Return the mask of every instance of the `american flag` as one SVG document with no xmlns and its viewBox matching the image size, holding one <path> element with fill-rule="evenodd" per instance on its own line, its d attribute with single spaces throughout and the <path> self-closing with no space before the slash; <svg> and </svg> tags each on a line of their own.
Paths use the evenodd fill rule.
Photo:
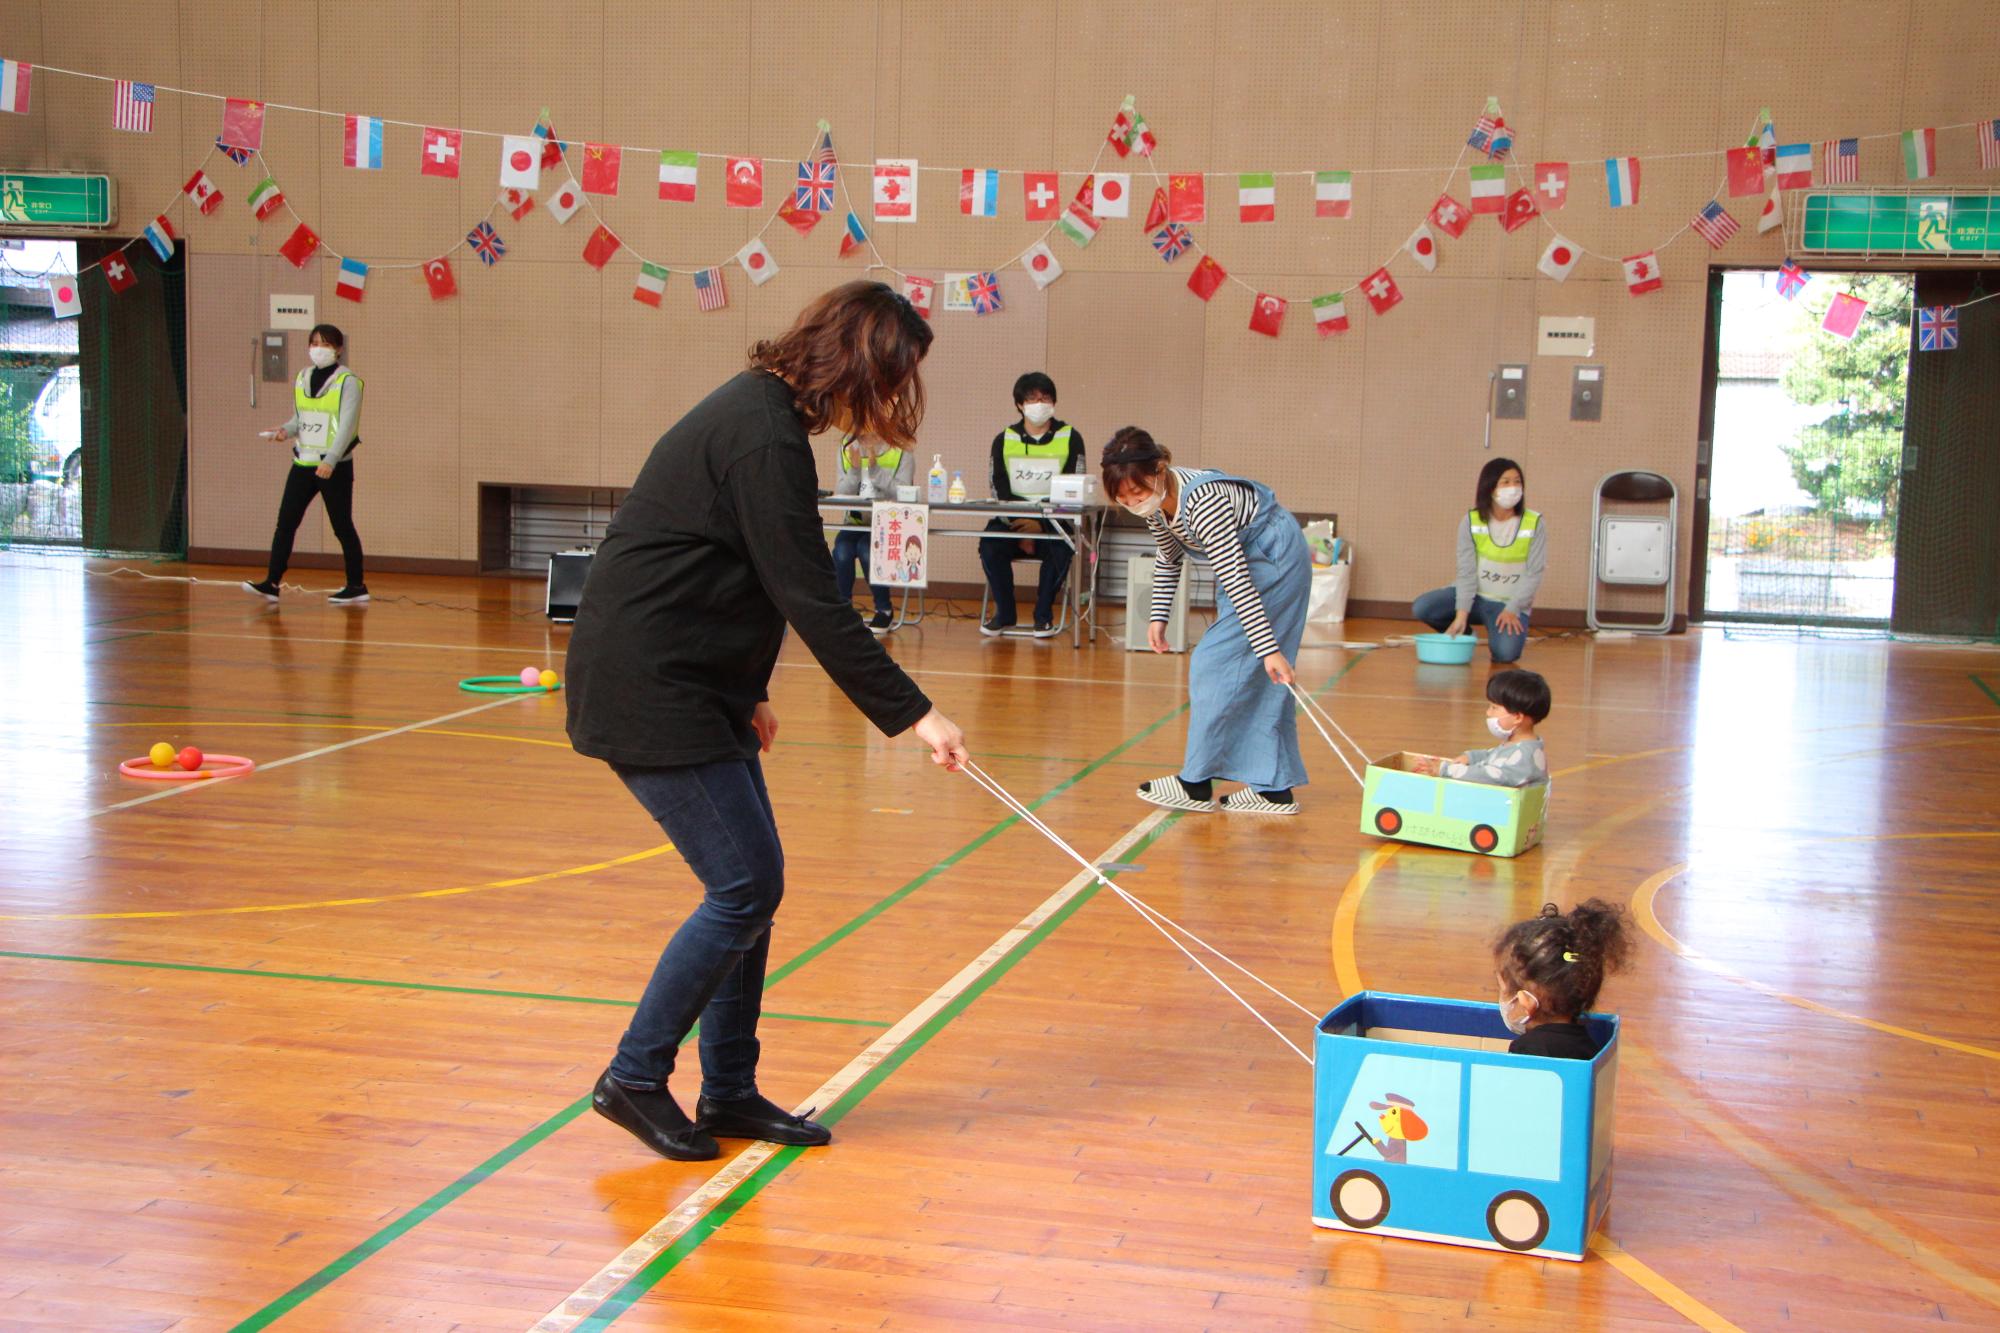
<svg viewBox="0 0 2000 1333">
<path fill-rule="evenodd" d="M 717 266 L 695 272 L 693 280 L 699 309 L 705 312 L 724 308 L 728 302 L 722 270 Z"/>
<path fill-rule="evenodd" d="M 1853 138 L 1833 140 L 1823 143 L 1823 184 L 1855 183 L 1858 179 L 1858 140 Z"/>
<path fill-rule="evenodd" d="M 1485 153 L 1490 159 L 1499 160 L 1506 157 L 1511 148 L 1511 135 L 1501 118 L 1491 114 L 1481 114 L 1467 142 L 1469 146 Z"/>
<path fill-rule="evenodd" d="M 153 84 L 119 80 L 114 82 L 114 129 L 146 133 L 151 133 L 156 90 Z"/>
<path fill-rule="evenodd" d="M 1982 169 L 2000 168 L 2000 119 L 1989 119 L 1978 122 L 1978 134 L 1980 161 Z"/>
<path fill-rule="evenodd" d="M 467 235 L 467 241 L 483 264 L 492 267 L 506 252 L 505 244 L 489 221 L 481 221 Z"/>
<path fill-rule="evenodd" d="M 1187 228 L 1181 224 L 1175 223 L 1163 228 L 1152 236 L 1152 243 L 1163 259 L 1170 263 L 1179 257 L 1191 245 L 1191 236 Z"/>
<path fill-rule="evenodd" d="M 798 176 L 793 203 L 795 209 L 801 212 L 824 213 L 831 212 L 834 207 L 834 193 L 837 180 L 837 164 L 830 159 L 820 160 L 816 155 L 814 161 L 798 163 Z"/>
<path fill-rule="evenodd" d="M 1719 249 L 1739 230 L 1739 224 L 1717 201 L 1711 201 L 1692 220 L 1691 227 L 1714 249 Z"/>
<path fill-rule="evenodd" d="M 1793 261 L 1788 258 L 1783 264 L 1778 275 L 1778 292 L 1786 300 L 1794 299 L 1812 277 Z"/>
<path fill-rule="evenodd" d="M 1918 345 L 1920 351 L 1939 351 L 1956 349 L 1959 339 L 1956 306 L 1927 306 L 1921 308 L 1919 314 Z"/>
<path fill-rule="evenodd" d="M 993 313 L 1002 309 L 1003 303 L 997 284 L 997 275 L 989 271 L 971 274 L 965 279 L 968 296 L 977 314 L 982 315 Z"/>
<path fill-rule="evenodd" d="M 234 145 L 225 144 L 218 134 L 215 143 L 216 147 L 234 163 L 239 166 L 246 164 L 252 155 L 250 150 Z"/>
</svg>

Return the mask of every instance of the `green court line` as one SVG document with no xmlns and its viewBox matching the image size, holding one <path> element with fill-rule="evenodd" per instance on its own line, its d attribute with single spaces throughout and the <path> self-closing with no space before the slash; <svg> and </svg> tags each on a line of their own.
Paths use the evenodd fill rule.
<svg viewBox="0 0 2000 1333">
<path fill-rule="evenodd" d="M 0 958 L 64 962 L 346 985 L 616 1007 L 636 1008 L 638 1001 L 598 997 L 322 974 L 311 974 L 162 961 L 0 950 Z M 843 1024 L 887 1028 L 892 1024 L 877 1020 L 772 1012 L 766 1011 L 763 1017 L 780 1020 Z"/>
<path fill-rule="evenodd" d="M 250 709 L 144 702 L 88 700 L 85 707 L 135 708 L 225 714 L 238 714 L 352 720 L 357 714 Z"/>
<path fill-rule="evenodd" d="M 1979 676 L 1975 674 L 1969 674 L 1969 677 L 1973 682 L 1996 706 L 2000 706 L 2000 695 Z"/>
<path fill-rule="evenodd" d="M 1094 879 L 1013 947 L 1004 957 L 947 1003 L 908 1040 L 891 1051 L 816 1118 L 825 1125 L 836 1124 L 1096 895 L 1101 886 Z M 781 1149 L 669 1246 L 613 1293 L 578 1328 L 579 1332 L 606 1328 L 740 1210 L 806 1150 L 797 1146 Z M 1141 854 L 1181 817 L 1175 810 L 1127 850 L 1128 857 Z"/>
<path fill-rule="evenodd" d="M 261 1330 L 473 1188 L 526 1151 L 581 1115 L 591 1101 L 587 1095 L 561 1110 L 472 1169 L 234 1326 L 231 1333 Z M 1011 814 L 950 855 L 853 918 L 767 976 L 767 990 L 868 923 L 1016 823 L 1019 818 Z M 1030 803 L 1030 809 L 1038 808 L 1180 715 L 1189 706 L 1185 702 Z"/>
</svg>

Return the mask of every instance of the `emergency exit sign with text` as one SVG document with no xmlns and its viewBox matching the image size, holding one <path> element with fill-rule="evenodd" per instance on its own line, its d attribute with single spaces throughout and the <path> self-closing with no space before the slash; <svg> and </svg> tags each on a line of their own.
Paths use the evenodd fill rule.
<svg viewBox="0 0 2000 1333">
<path fill-rule="evenodd" d="M 105 229 L 115 222 L 116 183 L 107 175 L 6 171 L 0 173 L 0 225 L 15 227 L 40 227 L 70 229 Z"/>
</svg>

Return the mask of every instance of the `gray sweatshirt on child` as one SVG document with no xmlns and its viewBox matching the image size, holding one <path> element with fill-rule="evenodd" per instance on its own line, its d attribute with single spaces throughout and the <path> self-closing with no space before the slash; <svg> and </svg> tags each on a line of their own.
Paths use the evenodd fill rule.
<svg viewBox="0 0 2000 1333">
<path fill-rule="evenodd" d="M 1525 740 L 1505 743 L 1491 749 L 1467 751 L 1465 764 L 1446 761 L 1439 765 L 1440 775 L 1451 779 L 1498 786 L 1519 787 L 1546 783 L 1548 779 L 1547 761 L 1542 741 L 1538 737 Z"/>
</svg>

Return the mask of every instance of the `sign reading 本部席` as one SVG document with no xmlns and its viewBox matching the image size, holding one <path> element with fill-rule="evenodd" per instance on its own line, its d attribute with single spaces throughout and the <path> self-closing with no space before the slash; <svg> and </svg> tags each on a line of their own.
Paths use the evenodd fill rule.
<svg viewBox="0 0 2000 1333">
<path fill-rule="evenodd" d="M 875 501 L 871 516 L 871 553 L 869 582 L 878 586 L 923 588 L 927 586 L 928 532 L 928 506 L 921 503 Z"/>
</svg>

